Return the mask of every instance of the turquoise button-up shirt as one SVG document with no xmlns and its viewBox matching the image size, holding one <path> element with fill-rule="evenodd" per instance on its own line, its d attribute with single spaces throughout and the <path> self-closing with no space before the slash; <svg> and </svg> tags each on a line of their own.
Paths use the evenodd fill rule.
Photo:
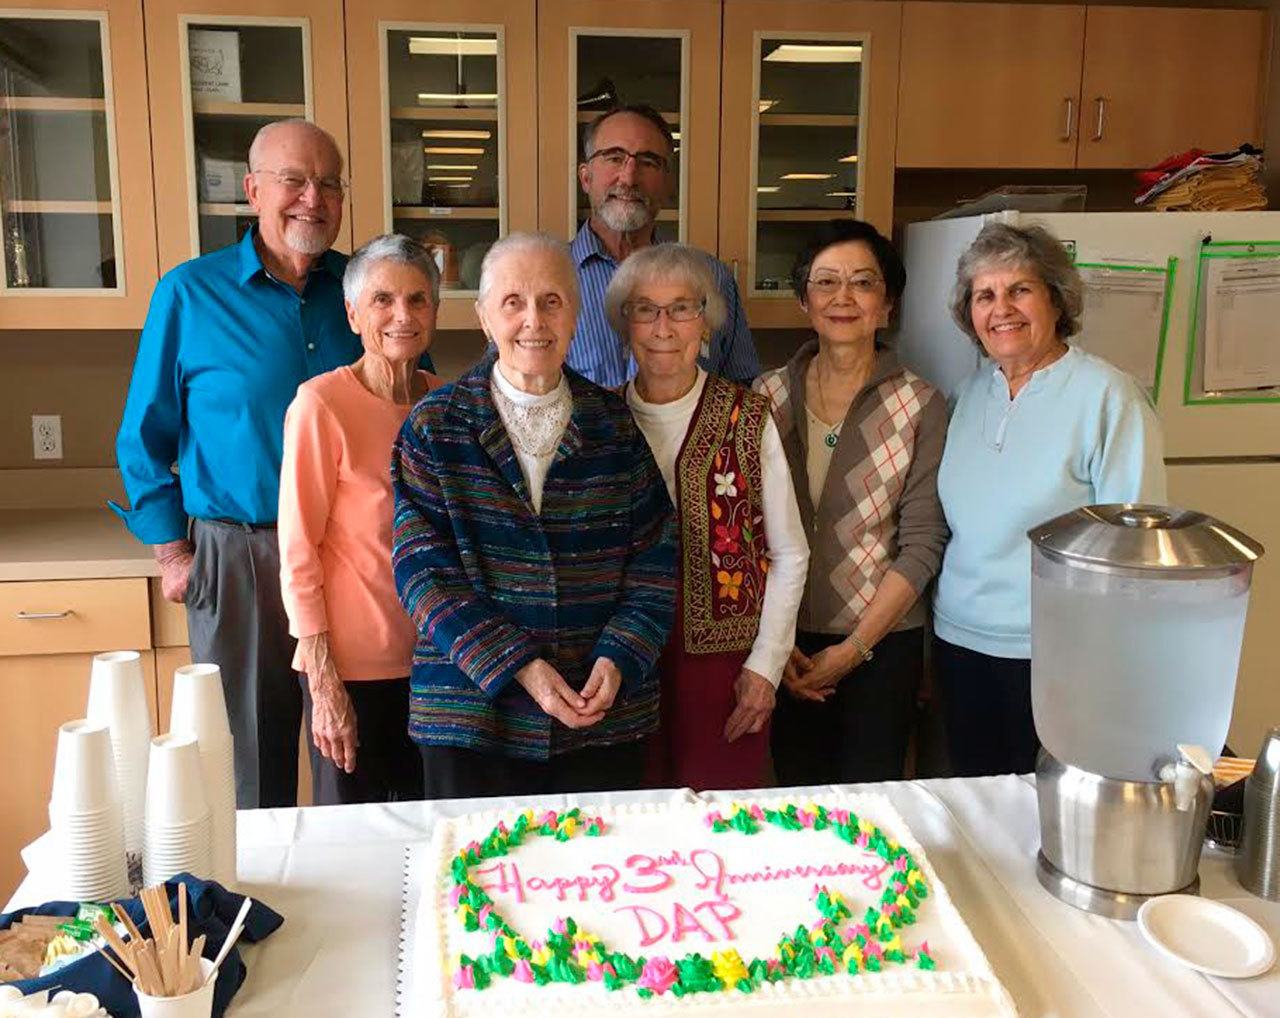
<svg viewBox="0 0 1280 1018">
<path fill-rule="evenodd" d="M 348 257 L 331 249 L 315 263 L 302 293 L 268 275 L 254 245 L 255 227 L 239 243 L 179 265 L 158 281 L 143 329 L 116 445 L 117 460 L 132 509 L 111 505 L 138 539 L 151 545 L 186 537 L 188 516 L 260 524 L 276 520 L 285 412 L 302 381 L 355 361 L 362 353 L 361 339 L 348 328 L 340 283 Z"/>
</svg>

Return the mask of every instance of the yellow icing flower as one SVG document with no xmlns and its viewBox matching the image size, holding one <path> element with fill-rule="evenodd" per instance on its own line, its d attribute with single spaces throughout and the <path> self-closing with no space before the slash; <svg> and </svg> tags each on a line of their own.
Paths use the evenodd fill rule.
<svg viewBox="0 0 1280 1018">
<path fill-rule="evenodd" d="M 860 818 L 858 826 L 860 832 L 870 836 L 875 830 L 874 824 L 865 818 Z"/>
<path fill-rule="evenodd" d="M 845 950 L 842 957 L 842 961 L 846 968 L 861 967 L 864 961 L 864 957 L 862 949 L 855 941 L 850 943 Z"/>
<path fill-rule="evenodd" d="M 779 944 L 777 956 L 778 960 L 784 962 L 789 961 L 794 954 L 794 949 L 789 943 Z"/>
<path fill-rule="evenodd" d="M 549 948 L 543 946 L 531 953 L 530 959 L 531 964 L 543 966 L 547 965 L 551 959 L 552 954 Z"/>
<path fill-rule="evenodd" d="M 715 952 L 712 957 L 712 962 L 714 973 L 723 983 L 726 990 L 734 988 L 742 980 L 749 978 L 749 973 L 739 953 L 734 948 L 725 951 Z"/>
<path fill-rule="evenodd" d="M 889 839 L 887 843 L 889 848 L 891 852 L 895 852 L 900 848 L 899 842 L 895 839 Z"/>
<path fill-rule="evenodd" d="M 527 823 L 531 824 L 535 821 L 534 811 L 530 808 L 523 811 L 522 815 L 525 819 Z"/>
<path fill-rule="evenodd" d="M 458 905 L 456 914 L 459 921 L 464 922 L 469 914 L 474 914 L 471 906 L 464 902 L 463 902 Z"/>
<path fill-rule="evenodd" d="M 892 922 L 888 916 L 882 914 L 875 923 L 877 934 L 881 932 L 891 932 L 893 929 Z"/>
<path fill-rule="evenodd" d="M 899 894 L 895 903 L 901 908 L 910 908 L 911 904 L 908 898 L 903 894 Z"/>
<path fill-rule="evenodd" d="M 600 954 L 594 949 L 583 949 L 576 952 L 575 958 L 578 964 L 586 969 L 593 962 L 598 963 L 602 961 Z"/>
<path fill-rule="evenodd" d="M 594 934 L 586 932 L 579 928 L 574 937 L 575 942 L 584 942 L 595 945 L 600 943 L 600 938 Z"/>
<path fill-rule="evenodd" d="M 568 817 L 563 822 L 562 828 L 566 836 L 572 837 L 576 830 L 577 822 L 575 817 Z"/>
<path fill-rule="evenodd" d="M 908 874 L 907 878 L 909 884 L 917 886 L 925 884 L 925 881 L 922 873 L 918 870 L 913 869 Z"/>
<path fill-rule="evenodd" d="M 514 960 L 519 958 L 516 938 L 505 936 L 501 938 L 503 947 L 506 955 Z"/>
<path fill-rule="evenodd" d="M 899 951 L 904 951 L 900 935 L 895 933 L 892 938 L 883 945 L 884 952 Z"/>
</svg>

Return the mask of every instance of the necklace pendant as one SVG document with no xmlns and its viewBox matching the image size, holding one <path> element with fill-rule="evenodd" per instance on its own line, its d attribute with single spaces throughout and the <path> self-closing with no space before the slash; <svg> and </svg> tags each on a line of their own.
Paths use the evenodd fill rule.
<svg viewBox="0 0 1280 1018">
<path fill-rule="evenodd" d="M 826 446 L 830 448 L 834 448 L 838 441 L 838 435 L 834 432 L 829 432 L 825 437 L 824 441 Z"/>
</svg>

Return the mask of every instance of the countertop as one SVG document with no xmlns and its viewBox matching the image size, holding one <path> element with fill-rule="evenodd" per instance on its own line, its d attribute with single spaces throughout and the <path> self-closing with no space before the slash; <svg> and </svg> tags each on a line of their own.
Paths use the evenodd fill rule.
<svg viewBox="0 0 1280 1018">
<path fill-rule="evenodd" d="M 0 581 L 29 581 L 158 576 L 159 570 L 149 547 L 135 539 L 115 514 L 104 506 L 100 508 L 44 509 L 38 510 L 0 510 Z"/>
</svg>

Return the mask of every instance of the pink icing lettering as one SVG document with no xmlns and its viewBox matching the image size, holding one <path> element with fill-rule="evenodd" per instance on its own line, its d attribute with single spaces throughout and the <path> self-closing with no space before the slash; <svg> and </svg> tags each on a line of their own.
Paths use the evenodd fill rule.
<svg viewBox="0 0 1280 1018">
<path fill-rule="evenodd" d="M 670 927 L 666 919 L 658 912 L 645 906 L 635 905 L 624 905 L 614 911 L 619 912 L 630 912 L 638 925 L 641 939 L 640 947 L 645 948 L 651 946 L 666 937 Z"/>
<path fill-rule="evenodd" d="M 525 888 L 520 875 L 518 865 L 514 863 L 500 862 L 490 866 L 475 869 L 476 883 L 484 890 L 503 894 L 514 893 L 516 901 L 521 904 L 526 903 Z M 496 879 L 486 882 L 485 878 L 494 875 Z"/>
<path fill-rule="evenodd" d="M 695 906 L 695 911 L 700 912 L 704 911 L 720 924 L 721 936 L 715 939 L 732 940 L 737 939 L 729 923 L 742 917 L 742 912 L 738 907 L 726 899 L 721 901 L 706 901 Z"/>
<path fill-rule="evenodd" d="M 717 899 L 724 901 L 728 897 L 723 887 L 726 877 L 725 864 L 721 856 L 710 850 L 699 848 L 690 853 L 690 864 L 701 878 L 696 885 L 696 890 L 712 892 Z"/>
<path fill-rule="evenodd" d="M 622 885 L 624 891 L 634 894 L 647 894 L 656 893 L 670 886 L 675 882 L 675 878 L 662 867 L 664 863 L 670 865 L 665 858 L 656 860 L 650 856 L 637 854 L 628 857 L 625 864 L 633 879 L 648 880 L 648 884 L 638 884 L 630 881 Z"/>
<path fill-rule="evenodd" d="M 715 938 L 701 925 L 691 911 L 678 902 L 674 904 L 672 940 L 678 943 L 686 936 L 695 932 L 700 933 L 707 942 L 713 942 Z"/>
</svg>

